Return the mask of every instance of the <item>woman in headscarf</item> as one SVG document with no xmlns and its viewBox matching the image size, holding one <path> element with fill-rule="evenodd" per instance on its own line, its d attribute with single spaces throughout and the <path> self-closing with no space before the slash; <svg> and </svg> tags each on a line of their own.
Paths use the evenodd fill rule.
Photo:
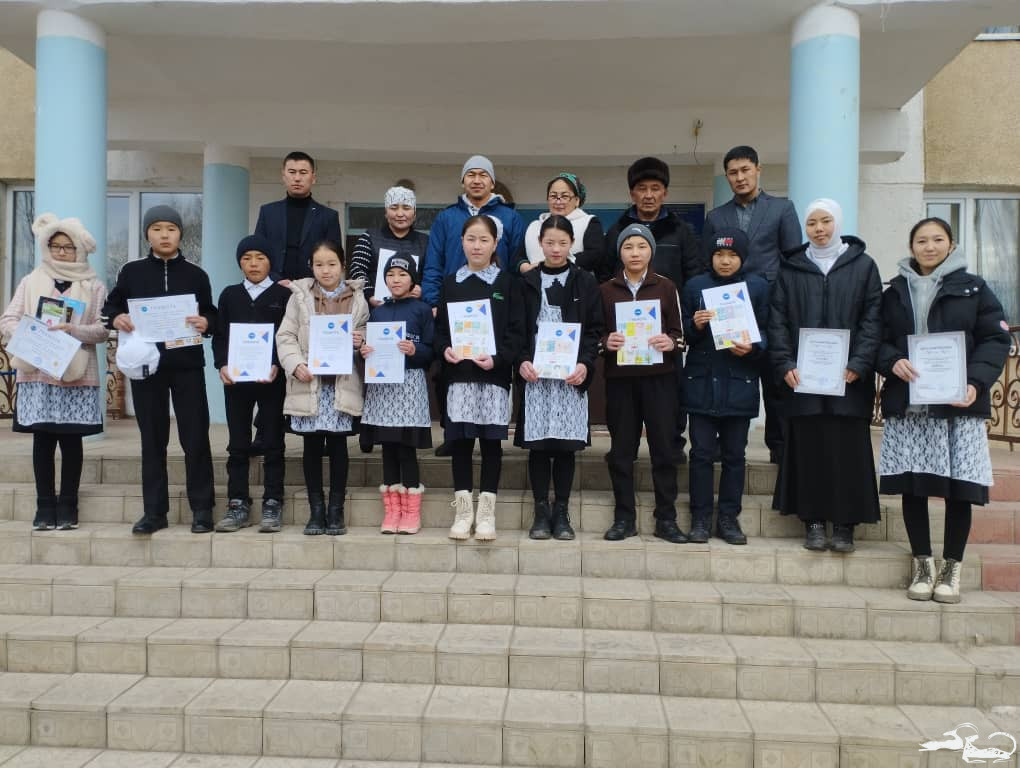
<svg viewBox="0 0 1020 768">
<path fill-rule="evenodd" d="M 878 358 L 878 370 L 885 378 L 882 394 L 882 410 L 885 421 L 879 463 L 882 493 L 902 494 L 903 517 L 913 556 L 912 581 L 906 595 L 912 599 L 959 603 L 961 562 L 970 529 L 972 504 L 987 504 L 992 477 L 985 422 L 990 415 L 990 390 L 1003 368 L 1011 341 L 1001 304 L 982 278 L 968 272 L 966 256 L 955 244 L 950 224 L 939 218 L 925 218 L 914 225 L 909 238 L 911 256 L 899 261 L 899 274 L 891 280 L 882 302 L 883 339 Z M 966 395 L 962 401 L 946 405 L 911 405 L 908 386 L 919 374 L 908 358 L 908 335 L 963 331 L 966 350 Z M 936 576 L 928 517 L 928 499 L 931 495 L 945 499 L 945 529 L 942 564 Z"/>
<path fill-rule="evenodd" d="M 874 368 L 881 337 L 882 286 L 877 266 L 865 250 L 866 244 L 855 236 L 842 235 L 842 209 L 837 202 L 825 198 L 813 201 L 807 208 L 804 223 L 809 242 L 785 256 L 772 293 L 768 338 L 775 375 L 789 390 L 784 398 L 789 429 L 772 506 L 786 515 L 796 515 L 805 523 L 805 547 L 810 550 L 854 551 L 854 525 L 879 521 L 879 507 L 870 430 L 875 395 Z M 844 375 L 846 392 L 840 396 L 799 393 L 794 390 L 802 383 L 798 369 L 799 331 L 812 328 L 843 329 L 850 331 L 849 352 Z M 832 539 L 827 544 L 826 523 L 832 522 Z"/>
<path fill-rule="evenodd" d="M 564 216 L 570 221 L 574 231 L 574 239 L 570 249 L 569 261 L 592 273 L 602 259 L 604 244 L 603 228 L 598 216 L 586 212 L 581 208 L 586 200 L 586 188 L 577 175 L 569 172 L 562 172 L 547 183 L 547 200 L 549 211 L 541 214 L 538 219 L 530 223 L 526 231 L 523 247 L 517 256 L 518 271 L 523 274 L 540 264 L 544 259 L 543 250 L 540 243 L 540 226 L 551 215 Z"/>
</svg>

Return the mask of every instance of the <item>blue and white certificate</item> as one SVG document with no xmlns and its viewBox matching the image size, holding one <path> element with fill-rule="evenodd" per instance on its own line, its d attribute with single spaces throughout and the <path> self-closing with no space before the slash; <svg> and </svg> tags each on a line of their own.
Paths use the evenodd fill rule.
<svg viewBox="0 0 1020 768">
<path fill-rule="evenodd" d="M 319 375 L 344 375 L 351 374 L 353 369 L 353 323 L 351 314 L 339 315 L 314 315 L 310 317 L 308 367 L 311 373 Z"/>
<path fill-rule="evenodd" d="M 273 324 L 230 323 L 227 367 L 230 378 L 236 383 L 247 382 L 269 381 L 271 373 L 275 333 Z"/>
<path fill-rule="evenodd" d="M 194 294 L 179 295 L 128 300 L 129 315 L 139 339 L 149 342 L 162 342 L 173 347 L 201 344 L 201 335 L 184 319 L 198 314 L 198 303 Z"/>
<path fill-rule="evenodd" d="M 395 322 L 368 322 L 366 328 L 366 345 L 373 350 L 365 362 L 365 384 L 395 384 L 404 382 L 406 357 L 397 346 L 400 341 L 406 340 L 406 321 Z"/>
<path fill-rule="evenodd" d="M 19 323 L 7 347 L 11 353 L 52 377 L 59 379 L 64 373 L 74 356 L 81 347 L 81 343 L 64 331 L 51 331 L 44 321 L 25 314 Z"/>
</svg>

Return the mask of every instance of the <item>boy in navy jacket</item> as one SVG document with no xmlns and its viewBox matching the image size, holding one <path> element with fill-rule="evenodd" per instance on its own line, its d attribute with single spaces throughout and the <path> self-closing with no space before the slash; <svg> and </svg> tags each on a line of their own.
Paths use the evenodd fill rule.
<svg viewBox="0 0 1020 768">
<path fill-rule="evenodd" d="M 218 320 L 212 342 L 214 362 L 224 386 L 225 407 L 229 434 L 227 470 L 228 476 L 228 507 L 224 516 L 216 525 L 216 531 L 231 532 L 251 525 L 248 475 L 252 432 L 253 410 L 258 405 L 264 449 L 264 485 L 260 532 L 280 531 L 284 490 L 284 431 L 283 406 L 285 395 L 285 377 L 280 368 L 275 345 L 275 333 L 282 321 L 291 291 L 270 277 L 272 245 L 266 238 L 256 234 L 243 238 L 237 246 L 236 256 L 244 277 L 241 283 L 226 287 L 220 295 Z M 235 382 L 236 373 L 228 367 L 230 331 L 231 323 L 272 324 L 272 367 L 268 380 Z"/>
<path fill-rule="evenodd" d="M 709 272 L 695 277 L 684 286 L 681 307 L 684 330 L 689 346 L 684 369 L 686 406 L 690 417 L 690 439 L 689 488 L 692 519 L 690 538 L 691 542 L 708 542 L 711 527 L 714 459 L 720 454 L 722 465 L 716 535 L 731 544 L 747 544 L 738 521 L 744 485 L 745 452 L 751 419 L 759 415 L 759 360 L 764 353 L 768 306 L 768 285 L 762 278 L 744 271 L 748 248 L 747 236 L 738 227 L 718 229 L 711 244 L 712 259 Z M 705 308 L 702 290 L 746 282 L 761 340 L 759 344 L 733 342 L 728 348 L 717 349 L 710 324 L 714 312 Z"/>
</svg>

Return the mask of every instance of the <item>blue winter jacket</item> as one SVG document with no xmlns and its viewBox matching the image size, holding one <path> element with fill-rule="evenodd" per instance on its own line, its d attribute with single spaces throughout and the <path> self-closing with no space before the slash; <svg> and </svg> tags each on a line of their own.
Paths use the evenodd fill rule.
<svg viewBox="0 0 1020 768">
<path fill-rule="evenodd" d="M 472 215 L 462 197 L 454 204 L 443 210 L 436 218 L 430 230 L 422 282 L 422 300 L 433 307 L 438 304 L 443 280 L 446 275 L 453 274 L 467 262 L 461 243 L 463 223 Z M 480 210 L 481 214 L 492 216 L 502 223 L 502 233 L 497 246 L 497 257 L 501 268 L 508 269 L 512 266 L 514 256 L 523 245 L 525 227 L 518 213 L 498 195 L 494 195 Z"/>
<path fill-rule="evenodd" d="M 415 353 L 406 358 L 405 365 L 407 369 L 421 368 L 428 369 L 433 359 L 434 323 L 431 308 L 423 302 L 414 298 L 407 298 L 396 301 L 388 297 L 383 304 L 371 309 L 369 322 L 406 322 L 407 339 L 415 343 Z"/>
<path fill-rule="evenodd" d="M 684 286 L 681 303 L 682 322 L 688 345 L 684 369 L 685 381 L 685 403 L 688 412 L 716 417 L 732 417 L 755 418 L 759 412 L 759 370 L 767 341 L 765 332 L 768 326 L 769 286 L 761 277 L 740 271 L 728 278 L 719 277 L 714 271 L 695 276 Z M 762 342 L 752 345 L 752 351 L 745 356 L 738 356 L 726 349 L 716 351 L 710 325 L 699 331 L 693 321 L 694 312 L 703 308 L 702 290 L 742 281 L 746 282 Z"/>
</svg>

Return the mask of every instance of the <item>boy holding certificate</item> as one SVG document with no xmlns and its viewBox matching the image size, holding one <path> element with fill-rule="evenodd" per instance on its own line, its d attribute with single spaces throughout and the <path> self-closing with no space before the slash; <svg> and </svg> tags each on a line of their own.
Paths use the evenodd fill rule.
<svg viewBox="0 0 1020 768">
<path fill-rule="evenodd" d="M 615 499 L 614 522 L 604 537 L 613 542 L 637 535 L 634 477 L 634 468 L 643 426 L 649 447 L 655 500 L 655 536 L 673 543 L 686 543 L 689 537 L 677 527 L 675 502 L 677 494 L 676 464 L 671 447 L 675 432 L 677 407 L 676 368 L 684 343 L 677 291 L 673 282 L 651 270 L 650 266 L 656 247 L 655 239 L 650 230 L 642 224 L 630 224 L 619 233 L 616 248 L 622 267 L 612 279 L 602 284 L 600 290 L 607 329 L 616 328 L 600 339 L 600 349 L 605 357 L 607 423 L 611 438 L 611 447 L 607 459 Z M 642 334 L 640 346 L 632 348 L 634 322 L 621 322 L 623 314 L 650 318 L 641 322 Z M 649 324 L 657 327 L 657 332 L 648 334 Z"/>
<path fill-rule="evenodd" d="M 242 238 L 237 247 L 236 256 L 244 277 L 243 282 L 226 287 L 219 297 L 217 323 L 212 343 L 215 366 L 224 385 L 224 401 L 229 434 L 227 470 L 228 478 L 228 507 L 224 516 L 216 525 L 216 531 L 233 532 L 250 525 L 249 468 L 253 414 L 256 405 L 260 414 L 264 447 L 264 487 L 261 512 L 260 532 L 277 532 L 281 527 L 284 485 L 284 439 L 283 406 L 286 379 L 281 374 L 274 340 L 292 292 L 270 278 L 272 244 L 259 234 Z"/>
<path fill-rule="evenodd" d="M 143 232 L 151 247 L 147 257 L 124 264 L 103 309 L 103 317 L 109 328 L 132 333 L 136 330 L 128 301 L 150 299 L 186 303 L 192 313 L 176 318 L 177 325 L 186 325 L 195 334 L 186 338 L 173 338 L 157 344 L 160 353 L 157 373 L 131 382 L 132 397 L 142 445 L 143 516 L 132 528 L 134 534 L 150 534 L 168 526 L 167 516 L 169 505 L 167 465 L 171 397 L 174 403 L 178 432 L 185 459 L 187 493 L 193 517 L 191 529 L 193 533 L 207 533 L 213 530 L 212 512 L 214 504 L 213 470 L 209 438 L 209 417 L 204 371 L 205 360 L 201 340 L 213 332 L 216 318 L 208 275 L 199 266 L 187 260 L 179 248 L 184 229 L 180 214 L 167 205 L 150 208 L 143 217 Z"/>
<path fill-rule="evenodd" d="M 574 477 L 576 452 L 584 449 L 590 442 L 588 422 L 588 391 L 594 376 L 599 343 L 604 327 L 597 282 L 591 273 L 569 261 L 575 233 L 569 217 L 553 214 L 543 220 L 534 235 L 544 258 L 522 276 L 523 298 L 516 310 L 522 317 L 524 337 L 516 368 L 525 384 L 521 393 L 514 444 L 529 449 L 529 477 L 535 501 L 534 519 L 528 536 L 533 539 L 573 540 L 575 536 L 568 513 L 570 491 Z M 553 507 L 549 504 L 550 483 L 554 491 Z M 556 358 L 569 349 L 569 359 Z M 551 330 L 539 340 L 540 330 Z"/>
<path fill-rule="evenodd" d="M 361 426 L 363 443 L 382 445 L 383 463 L 383 482 L 380 489 L 385 510 L 380 532 L 386 534 L 415 534 L 421 527 L 420 511 L 425 488 L 420 481 L 417 448 L 431 448 L 431 417 L 429 409 L 427 370 L 433 358 L 434 321 L 430 307 L 412 294 L 417 283 L 418 270 L 411 256 L 396 253 L 383 265 L 387 296 L 384 302 L 372 308 L 367 331 L 368 337 L 360 352 L 366 363 L 366 396 Z M 400 377 L 386 369 L 396 367 Z M 373 335 L 379 332 L 380 342 L 374 342 Z"/>
<path fill-rule="evenodd" d="M 705 544 L 710 536 L 713 505 L 713 464 L 717 454 L 721 454 L 722 469 L 720 478 L 716 535 L 730 544 L 747 544 L 738 519 L 744 487 L 745 454 L 750 422 L 759 412 L 759 370 L 765 347 L 769 289 L 763 278 L 743 271 L 748 251 L 748 238 L 741 229 L 735 227 L 718 229 L 711 244 L 710 272 L 692 278 L 684 287 L 681 306 L 685 336 L 689 345 L 685 363 L 685 393 L 691 444 L 689 467 L 689 489 L 692 520 L 689 540 Z M 718 340 L 711 328 L 719 313 L 707 308 L 703 292 L 723 288 L 723 296 L 751 306 L 761 342 Z"/>
</svg>

